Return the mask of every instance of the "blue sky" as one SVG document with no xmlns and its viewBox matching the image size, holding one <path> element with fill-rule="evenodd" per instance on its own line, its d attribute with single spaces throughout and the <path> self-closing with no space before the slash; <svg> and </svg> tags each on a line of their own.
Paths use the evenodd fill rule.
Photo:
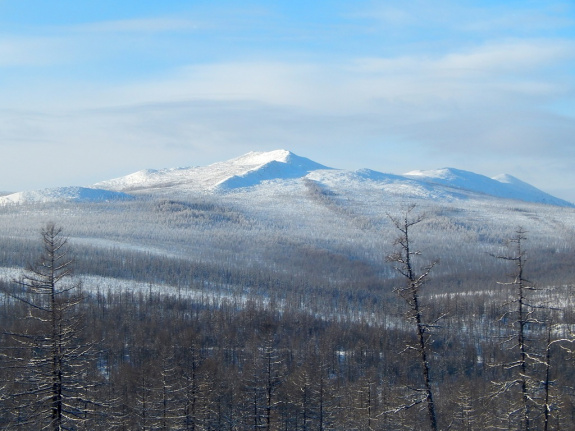
<svg viewBox="0 0 575 431">
<path fill-rule="evenodd" d="M 0 190 L 15 191 L 67 185 L 86 185 L 143 169 L 209 164 L 246 153 L 284 148 L 329 166 L 348 169 L 367 168 L 399 174 L 416 169 L 455 167 L 491 176 L 507 172 L 561 198 L 575 201 L 575 4 L 571 1 L 323 1 L 175 1 L 0 0 Z"/>
</svg>

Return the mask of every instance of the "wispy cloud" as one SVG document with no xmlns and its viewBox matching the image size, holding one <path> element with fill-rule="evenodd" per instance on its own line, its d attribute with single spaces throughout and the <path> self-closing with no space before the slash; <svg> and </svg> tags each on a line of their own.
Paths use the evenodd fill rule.
<svg viewBox="0 0 575 431">
<path fill-rule="evenodd" d="M 491 103 L 494 109 L 516 106 L 530 99 L 539 103 L 548 103 L 554 98 L 572 90 L 571 80 L 559 75 L 542 74 L 542 70 L 553 70 L 575 58 L 575 45 L 566 41 L 528 41 L 522 40 L 488 44 L 464 51 L 437 56 L 406 56 L 394 58 L 363 58 L 329 63 L 268 62 L 262 61 L 203 64 L 183 67 L 161 79 L 145 80 L 120 87 L 112 98 L 135 104 L 192 100 L 249 101 L 334 114 L 357 114 L 375 109 L 390 110 L 403 106 L 451 110 L 451 109 L 488 108 Z"/>
<path fill-rule="evenodd" d="M 528 70 L 553 67 L 557 61 L 575 58 L 575 42 L 563 40 L 526 40 L 525 39 L 488 44 L 466 53 L 454 53 L 446 56 L 438 62 L 438 67 L 446 69 L 473 70 L 488 72 L 517 72 L 526 73 Z"/>
<path fill-rule="evenodd" d="M 472 34 L 486 36 L 490 38 L 506 35 L 520 35 L 528 37 L 545 32 L 552 32 L 571 27 L 575 21 L 573 14 L 575 7 L 571 1 L 554 0 L 546 2 L 463 2 L 455 0 L 436 2 L 417 0 L 406 2 L 398 0 L 375 0 L 365 5 L 360 5 L 350 16 L 377 24 L 381 29 L 403 29 L 407 37 L 413 37 L 413 29 L 434 29 L 434 34 L 427 35 L 430 37 L 455 31 L 470 34 L 460 40 L 464 45 Z M 451 39 L 450 44 L 455 43 Z"/>
<path fill-rule="evenodd" d="M 345 9 L 322 9 L 318 3 L 305 10 L 254 2 L 249 8 L 220 6 L 192 7 L 181 15 L 168 8 L 161 13 L 112 15 L 98 21 L 40 26 L 17 35 L 0 32 L 0 68 L 0 92 L 0 142 L 5 156 L 22 157 L 20 148 L 39 149 L 34 161 L 40 169 L 49 146 L 61 151 L 62 170 L 91 171 L 94 182 L 106 178 L 90 165 L 103 166 L 118 175 L 134 169 L 213 161 L 250 150 L 286 147 L 330 165 L 348 167 L 368 164 L 371 168 L 396 172 L 448 164 L 485 173 L 500 173 L 512 159 L 516 169 L 536 168 L 538 162 L 563 167 L 565 155 L 573 155 L 570 142 L 574 134 L 575 92 L 573 70 L 575 59 L 575 36 L 568 34 L 574 8 L 564 1 L 511 7 L 493 1 L 489 7 L 479 2 L 405 2 L 385 0 L 348 4 Z M 15 163 L 5 162 L 0 167 L 7 174 Z"/>
<path fill-rule="evenodd" d="M 51 65 L 60 61 L 65 57 L 62 52 L 68 44 L 66 40 L 58 37 L 13 36 L 11 35 L 4 36 L 0 35 L 0 67 L 29 66 L 42 66 Z"/>
<path fill-rule="evenodd" d="M 88 23 L 74 26 L 70 28 L 73 31 L 88 33 L 151 33 L 174 32 L 185 32 L 196 31 L 205 25 L 199 21 L 181 18 L 161 17 L 155 18 L 147 18 L 131 19 L 107 21 Z"/>
</svg>

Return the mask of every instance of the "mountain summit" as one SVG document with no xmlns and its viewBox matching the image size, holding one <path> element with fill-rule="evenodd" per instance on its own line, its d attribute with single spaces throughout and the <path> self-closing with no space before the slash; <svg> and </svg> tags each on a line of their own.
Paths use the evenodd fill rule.
<svg viewBox="0 0 575 431">
<path fill-rule="evenodd" d="M 97 183 L 94 187 L 110 190 L 127 192 L 148 189 L 171 188 L 186 189 L 191 191 L 228 190 L 253 186 L 267 180 L 277 180 L 303 177 L 312 171 L 329 168 L 304 157 L 300 157 L 287 150 L 277 150 L 268 152 L 251 152 L 236 158 L 202 167 L 194 167 L 153 170 L 143 170 L 127 176 Z"/>
<path fill-rule="evenodd" d="M 235 166 L 241 167 L 242 171 L 235 173 L 231 176 L 219 182 L 216 186 L 221 189 L 231 189 L 247 187 L 259 184 L 266 180 L 276 180 L 296 178 L 302 177 L 315 170 L 330 169 L 307 158 L 298 156 L 291 152 L 286 150 L 277 150 L 269 152 L 252 152 L 240 157 L 224 163 L 225 164 L 231 163 Z"/>
</svg>

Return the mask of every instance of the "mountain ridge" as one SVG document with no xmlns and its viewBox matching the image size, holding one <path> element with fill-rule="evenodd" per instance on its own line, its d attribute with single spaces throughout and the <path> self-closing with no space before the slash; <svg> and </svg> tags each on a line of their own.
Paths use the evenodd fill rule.
<svg viewBox="0 0 575 431">
<path fill-rule="evenodd" d="M 42 203 L 59 202 L 63 201 L 74 202 L 92 202 L 113 201 L 130 200 L 135 198 L 125 193 L 101 189 L 86 187 L 72 187 L 64 187 L 50 188 L 32 191 L 26 191 L 8 194 L 4 196 L 0 196 L 0 204 L 5 204 Z"/>
<path fill-rule="evenodd" d="M 420 170 L 408 172 L 403 176 L 434 184 L 439 184 L 454 188 L 466 190 L 506 199 L 512 199 L 530 202 L 561 206 L 574 207 L 572 203 L 566 201 L 551 195 L 531 185 L 508 174 L 501 174 L 491 178 L 483 175 L 472 172 L 449 167 L 440 169 L 420 171 Z"/>
<path fill-rule="evenodd" d="M 361 193 L 362 187 L 371 187 L 396 196 L 427 198 L 432 200 L 453 199 L 463 199 L 471 193 L 475 197 L 485 196 L 573 208 L 574 204 L 555 197 L 511 175 L 503 174 L 492 178 L 472 172 L 454 168 L 444 168 L 432 170 L 415 170 L 402 175 L 384 173 L 365 168 L 354 171 L 331 168 L 287 150 L 280 149 L 266 152 L 250 152 L 238 157 L 204 166 L 157 169 L 146 169 L 124 176 L 100 182 L 88 187 L 47 189 L 31 192 L 22 192 L 0 197 L 0 204 L 35 202 L 52 202 L 60 200 L 80 202 L 132 199 L 135 195 L 144 194 L 148 195 L 178 193 L 232 193 L 272 184 L 280 186 L 306 177 L 322 183 L 336 183 L 340 186 Z"/>
</svg>

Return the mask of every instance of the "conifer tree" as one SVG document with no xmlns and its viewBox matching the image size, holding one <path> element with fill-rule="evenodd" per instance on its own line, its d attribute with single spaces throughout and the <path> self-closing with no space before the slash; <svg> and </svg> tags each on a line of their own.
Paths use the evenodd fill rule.
<svg viewBox="0 0 575 431">
<path fill-rule="evenodd" d="M 497 393 L 502 394 L 516 388 L 518 389 L 519 399 L 512 403 L 509 416 L 519 413 L 518 429 L 528 431 L 534 428 L 533 412 L 535 387 L 539 385 L 539 380 L 535 375 L 535 367 L 542 362 L 537 359 L 528 338 L 529 328 L 542 323 L 534 314 L 539 307 L 531 303 L 529 292 L 536 289 L 525 276 L 526 254 L 522 244 L 526 239 L 526 232 L 523 228 L 519 227 L 512 238 L 508 240 L 509 245 L 512 250 L 509 254 L 495 256 L 499 259 L 511 262 L 515 268 L 510 276 L 512 280 L 508 282 L 501 282 L 500 285 L 511 287 L 511 309 L 503 315 L 503 318 L 508 319 L 513 327 L 511 338 L 512 349 L 515 353 L 514 359 L 504 367 L 513 372 L 512 379 L 497 383 L 498 389 Z"/>
<path fill-rule="evenodd" d="M 90 347 L 82 344 L 79 339 L 82 328 L 77 308 L 82 300 L 81 285 L 71 280 L 72 264 L 67 240 L 62 233 L 62 229 L 49 222 L 41 231 L 42 251 L 36 263 L 29 266 L 20 279 L 16 281 L 11 296 L 26 306 L 27 313 L 21 329 L 10 333 L 19 348 L 12 352 L 15 372 L 12 396 L 17 417 L 11 419 L 14 425 L 32 429 L 48 429 L 56 431 L 78 427 L 87 420 L 95 405 L 84 396 L 89 390 L 86 380 Z"/>
<path fill-rule="evenodd" d="M 425 219 L 425 215 L 411 216 L 415 206 L 411 205 L 405 212 L 402 217 L 396 217 L 388 216 L 400 234 L 395 241 L 397 248 L 396 252 L 388 256 L 388 261 L 395 263 L 395 269 L 405 278 L 405 286 L 395 289 L 400 297 L 404 299 L 408 306 L 408 319 L 414 322 L 417 336 L 415 344 L 407 347 L 417 352 L 421 366 L 423 388 L 416 390 L 424 395 L 423 397 L 417 397 L 399 409 L 407 409 L 422 403 L 426 403 L 429 427 L 430 431 L 438 431 L 436 410 L 431 382 L 429 361 L 430 347 L 430 332 L 431 325 L 425 322 L 421 300 L 421 290 L 435 262 L 424 268 L 417 273 L 413 259 L 422 253 L 413 249 L 411 241 L 411 229 Z"/>
</svg>

